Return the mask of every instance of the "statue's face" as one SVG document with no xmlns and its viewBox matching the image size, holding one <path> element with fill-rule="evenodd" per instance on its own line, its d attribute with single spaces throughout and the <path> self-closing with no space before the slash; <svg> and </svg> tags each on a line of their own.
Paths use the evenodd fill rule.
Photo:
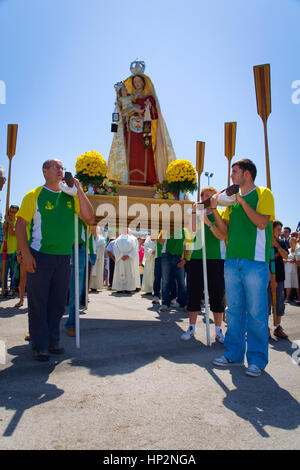
<svg viewBox="0 0 300 470">
<path fill-rule="evenodd" d="M 133 78 L 133 84 L 136 90 L 138 91 L 142 91 L 144 87 L 144 83 L 141 77 L 137 76 Z"/>
<path fill-rule="evenodd" d="M 127 89 L 123 87 L 121 89 L 121 95 L 122 97 L 126 97 L 127 95 Z"/>
</svg>

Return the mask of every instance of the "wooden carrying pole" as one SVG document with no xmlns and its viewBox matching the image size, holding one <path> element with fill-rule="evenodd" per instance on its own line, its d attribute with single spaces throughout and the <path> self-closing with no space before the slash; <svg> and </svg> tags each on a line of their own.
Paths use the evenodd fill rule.
<svg viewBox="0 0 300 470">
<path fill-rule="evenodd" d="M 228 160 L 228 174 L 227 185 L 229 188 L 230 184 L 230 179 L 231 161 L 235 153 L 236 132 L 237 124 L 236 122 L 225 122 L 225 155 Z"/>
<path fill-rule="evenodd" d="M 200 177 L 203 171 L 204 165 L 205 142 L 200 141 L 196 141 L 196 168 L 198 175 L 198 186 L 197 201 L 200 201 Z"/>
<path fill-rule="evenodd" d="M 10 190 L 11 174 L 11 169 L 12 159 L 15 154 L 17 137 L 18 125 L 16 124 L 8 124 L 7 143 L 7 154 L 9 161 L 9 168 L 7 185 L 6 208 L 5 215 L 6 213 L 6 220 L 8 215 L 9 209 Z M 6 266 L 7 248 L 7 236 L 8 232 L 7 227 L 4 232 L 4 237 L 2 257 L 2 294 L 4 297 L 5 291 L 5 286 L 4 286 Z"/>
<path fill-rule="evenodd" d="M 253 66 L 254 73 L 257 107 L 257 112 L 262 119 L 264 131 L 265 149 L 266 170 L 267 186 L 271 191 L 270 165 L 269 158 L 268 138 L 267 131 L 267 121 L 269 116 L 271 112 L 271 97 L 270 74 L 270 64 L 264 64 L 264 65 Z M 272 290 L 272 300 L 273 322 L 274 326 L 278 325 L 277 324 L 276 297 L 276 290 Z M 272 278 L 276 278 L 276 274 L 272 274 Z"/>
<path fill-rule="evenodd" d="M 271 112 L 271 100 L 270 77 L 270 64 L 264 64 L 266 65 L 253 66 L 254 73 L 256 93 L 257 111 L 262 120 L 264 129 L 265 147 L 266 168 L 267 182 L 267 187 L 271 190 L 270 168 L 269 157 L 268 141 L 267 130 L 267 120 Z"/>
</svg>

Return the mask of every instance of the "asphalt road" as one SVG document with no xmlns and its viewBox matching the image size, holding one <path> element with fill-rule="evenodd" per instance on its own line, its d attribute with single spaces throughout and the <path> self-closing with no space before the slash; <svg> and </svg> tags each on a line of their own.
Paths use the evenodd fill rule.
<svg viewBox="0 0 300 470">
<path fill-rule="evenodd" d="M 236 366 L 229 369 L 220 369 L 212 365 L 212 360 L 223 353 L 223 346 L 212 341 L 212 345 L 207 347 L 203 315 L 199 316 L 195 339 L 188 342 L 179 339 L 188 326 L 188 313 L 174 310 L 160 315 L 149 298 L 137 293 L 131 296 L 105 291 L 91 295 L 87 313 L 81 316 L 81 348 L 76 350 L 75 339 L 68 337 L 62 330 L 62 344 L 66 350 L 64 356 L 52 357 L 49 363 L 39 363 L 33 360 L 30 348 L 24 337 L 27 330 L 27 308 L 13 309 L 16 299 L 0 301 L 0 449 L 88 449 L 155 450 L 160 449 L 185 450 L 218 449 L 300 449 L 300 305 L 288 305 L 282 324 L 290 339 L 270 341 L 270 361 L 263 375 L 257 379 L 245 376 L 245 368 Z M 214 326 L 211 321 L 211 336 L 214 341 Z"/>
</svg>

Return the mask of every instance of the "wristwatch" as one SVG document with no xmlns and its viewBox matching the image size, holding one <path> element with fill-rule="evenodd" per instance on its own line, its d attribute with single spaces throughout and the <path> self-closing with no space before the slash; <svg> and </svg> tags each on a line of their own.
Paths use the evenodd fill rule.
<svg viewBox="0 0 300 470">
<path fill-rule="evenodd" d="M 207 227 L 210 229 L 214 226 L 216 225 L 213 223 L 212 223 Z"/>
</svg>

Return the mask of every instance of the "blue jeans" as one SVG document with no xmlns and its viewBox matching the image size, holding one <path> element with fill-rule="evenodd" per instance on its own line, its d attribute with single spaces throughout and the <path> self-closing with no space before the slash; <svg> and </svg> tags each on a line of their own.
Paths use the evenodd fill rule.
<svg viewBox="0 0 300 470">
<path fill-rule="evenodd" d="M 267 290 L 269 282 L 269 267 L 268 263 L 261 262 L 242 259 L 227 259 L 225 262 L 225 285 L 227 306 L 226 310 L 227 328 L 224 345 L 226 349 L 224 356 L 230 361 L 239 363 L 244 362 L 244 358 L 246 350 L 246 338 L 245 334 L 247 331 L 247 353 L 246 353 L 248 364 L 254 364 L 262 369 L 265 368 L 268 362 L 268 299 Z"/>
<path fill-rule="evenodd" d="M 75 267 L 74 252 L 73 248 L 72 257 L 72 270 L 70 283 L 69 290 L 70 295 L 69 296 L 69 316 L 67 321 L 65 325 L 65 328 L 75 327 Z M 81 294 L 83 289 L 84 283 L 84 278 L 86 259 L 86 255 L 84 245 L 79 246 L 78 254 L 79 266 L 79 302 L 80 303 Z"/>
<path fill-rule="evenodd" d="M 7 254 L 6 257 L 5 270 L 5 274 L 4 283 L 5 291 L 7 288 L 7 283 L 9 275 L 10 275 L 11 282 L 10 287 L 13 288 L 17 288 L 18 286 L 18 282 L 14 279 L 13 274 L 12 267 L 14 254 Z M 2 270 L 3 256 L 4 255 L 0 254 L 0 287 L 2 287 Z"/>
<path fill-rule="evenodd" d="M 172 291 L 174 284 L 174 280 L 177 284 L 178 291 L 177 300 L 180 306 L 183 307 L 187 305 L 187 294 L 185 282 L 185 271 L 184 267 L 180 268 L 176 266 L 180 262 L 181 258 L 179 255 L 174 255 L 163 253 L 161 259 L 162 285 L 162 301 L 163 305 L 170 307 L 172 298 Z"/>
<path fill-rule="evenodd" d="M 159 257 L 155 259 L 154 276 L 153 292 L 153 296 L 156 297 L 161 298 L 161 294 L 162 274 L 162 270 L 161 265 L 162 267 L 161 259 L 163 258 Z M 174 279 L 171 285 L 171 298 L 172 300 L 176 298 L 177 296 L 177 288 L 175 280 Z"/>
</svg>

